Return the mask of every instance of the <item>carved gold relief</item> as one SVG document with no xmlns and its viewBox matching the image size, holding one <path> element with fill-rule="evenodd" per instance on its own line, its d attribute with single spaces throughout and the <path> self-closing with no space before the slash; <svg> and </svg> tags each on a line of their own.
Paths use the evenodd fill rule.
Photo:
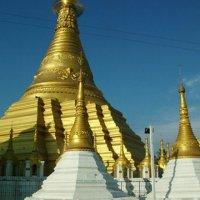
<svg viewBox="0 0 200 200">
<path fill-rule="evenodd" d="M 56 29 L 56 30 L 60 28 L 68 28 L 77 29 L 77 28 L 76 11 L 74 7 L 70 6 L 62 6 L 62 7 L 59 13 L 58 18 L 58 23 Z"/>
<path fill-rule="evenodd" d="M 78 79 L 80 73 L 79 72 L 75 72 L 71 74 L 71 79 L 75 81 Z M 89 74 L 86 72 L 82 72 L 84 77 L 89 77 Z"/>
<path fill-rule="evenodd" d="M 65 66 L 67 62 L 71 61 L 77 58 L 72 54 L 70 53 L 64 53 L 66 54 L 60 53 L 56 53 L 58 54 L 49 55 L 51 56 L 46 56 L 43 60 L 40 67 L 50 65 L 54 65 Z"/>
<path fill-rule="evenodd" d="M 83 135 L 88 136 L 92 133 L 91 132 L 85 131 L 79 131 L 77 132 L 76 132 L 72 134 L 71 135 L 72 138 L 74 135 L 80 136 Z"/>
<path fill-rule="evenodd" d="M 43 75 L 44 75 L 51 73 L 52 74 L 58 79 L 64 80 L 68 78 L 71 73 L 71 68 L 69 68 L 69 67 L 65 69 L 59 67 L 56 67 L 52 68 L 46 69 L 38 73 L 37 78 Z"/>
</svg>

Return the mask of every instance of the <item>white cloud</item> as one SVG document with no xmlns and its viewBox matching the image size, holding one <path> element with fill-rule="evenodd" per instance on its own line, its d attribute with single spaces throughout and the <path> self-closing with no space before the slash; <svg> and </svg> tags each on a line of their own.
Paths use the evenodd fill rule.
<svg viewBox="0 0 200 200">
<path fill-rule="evenodd" d="M 186 86 L 191 87 L 193 87 L 200 84 L 200 75 L 195 75 L 192 79 L 186 80 L 188 79 L 184 79 L 184 84 L 185 82 Z"/>
</svg>

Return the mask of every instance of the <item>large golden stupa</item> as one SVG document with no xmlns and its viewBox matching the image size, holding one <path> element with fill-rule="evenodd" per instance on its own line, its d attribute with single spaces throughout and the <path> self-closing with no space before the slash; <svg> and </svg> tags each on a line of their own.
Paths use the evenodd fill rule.
<svg viewBox="0 0 200 200">
<path fill-rule="evenodd" d="M 135 162 L 136 167 L 144 157 L 144 145 L 141 141 L 141 138 L 132 131 L 127 124 L 125 119 L 122 114 L 111 106 L 105 99 L 102 93 L 96 86 L 94 82 L 92 73 L 82 47 L 77 24 L 77 18 L 83 11 L 82 6 L 75 0 L 58 0 L 54 6 L 54 10 L 58 17 L 54 36 L 45 56 L 44 57 L 31 85 L 27 89 L 22 97 L 16 102 L 11 105 L 0 120 L 0 158 L 2 164 L 6 159 L 6 153 L 10 139 L 10 131 L 12 128 L 12 138 L 13 150 L 15 157 L 15 167 L 19 168 L 18 164 L 20 161 L 20 167 L 25 168 L 25 161 L 30 160 L 36 162 L 37 159 L 45 161 L 45 175 L 51 173 L 59 156 L 64 151 L 68 144 L 68 137 L 75 118 L 75 108 L 77 89 L 77 78 L 81 69 L 85 79 L 85 101 L 89 118 L 89 123 L 95 136 L 95 144 L 98 152 L 107 168 L 108 172 L 112 172 L 114 163 L 120 153 L 121 137 L 124 144 L 124 151 L 127 158 Z M 18 169 L 18 171 L 23 171 L 23 169 Z"/>
</svg>

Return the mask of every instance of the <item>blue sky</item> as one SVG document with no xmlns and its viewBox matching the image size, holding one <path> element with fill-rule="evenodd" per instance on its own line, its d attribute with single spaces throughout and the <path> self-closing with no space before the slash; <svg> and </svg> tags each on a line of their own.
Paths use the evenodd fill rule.
<svg viewBox="0 0 200 200">
<path fill-rule="evenodd" d="M 79 19 L 79 26 L 81 34 L 82 43 L 93 73 L 96 85 L 102 90 L 105 97 L 115 108 L 122 112 L 128 123 L 133 130 L 144 139 L 144 128 L 151 123 L 155 128 L 155 143 L 157 146 L 161 137 L 166 141 L 173 143 L 178 131 L 179 111 L 179 97 L 177 92 L 180 79 L 179 71 L 181 65 L 182 77 L 185 83 L 188 104 L 192 126 L 196 136 L 200 139 L 200 40 L 200 0 L 174 0 L 164 1 L 156 0 L 152 1 L 146 0 L 130 0 L 124 1 L 102 0 L 82 0 L 85 10 L 83 14 Z M 0 87 L 1 93 L 0 114 L 2 115 L 10 105 L 18 100 L 30 84 L 51 41 L 56 20 L 56 16 L 51 12 L 51 6 L 54 1 L 40 0 L 28 1 L 22 0 L 18 1 L 13 0 L 9 1 L 2 1 L 0 11 L 0 42 L 1 46 L 0 50 L 1 72 Z"/>
</svg>

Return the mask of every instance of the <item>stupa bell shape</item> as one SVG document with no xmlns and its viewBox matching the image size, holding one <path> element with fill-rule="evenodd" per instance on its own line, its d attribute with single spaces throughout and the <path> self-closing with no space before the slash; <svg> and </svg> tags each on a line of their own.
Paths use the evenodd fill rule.
<svg viewBox="0 0 200 200">
<path fill-rule="evenodd" d="M 140 177 L 145 178 L 150 178 L 151 176 L 151 156 L 149 150 L 149 146 L 148 137 L 146 137 L 145 140 L 145 156 L 141 163 L 139 164 L 140 176 Z"/>
<path fill-rule="evenodd" d="M 173 146 L 173 151 L 171 157 L 172 159 L 183 158 L 200 158 L 200 150 L 198 141 L 193 133 L 189 118 L 188 110 L 185 97 L 185 89 L 183 83 L 182 83 L 179 88 L 180 100 L 180 115 L 179 130 L 177 138 L 175 143 Z"/>
<path fill-rule="evenodd" d="M 162 140 L 161 138 L 160 143 L 160 159 L 158 160 L 158 164 L 160 168 L 164 170 L 166 168 L 167 162 L 164 152 L 163 138 Z"/>
<path fill-rule="evenodd" d="M 119 189 L 117 183 L 110 174 L 107 173 L 103 164 L 96 152 L 95 153 L 92 131 L 89 125 L 87 115 L 85 111 L 86 109 L 84 101 L 83 90 L 83 83 L 84 82 L 80 81 L 76 107 L 76 115 L 74 125 L 70 133 L 69 144 L 66 150 L 61 157 L 57 164 L 53 173 L 44 181 L 40 190 L 35 193 L 30 197 L 25 198 L 25 200 L 93 200 L 133 200 L 133 197 L 129 197 L 123 192 Z"/>
<path fill-rule="evenodd" d="M 193 133 L 190 122 L 189 117 L 188 110 L 185 97 L 185 88 L 182 82 L 179 88 L 180 100 L 180 117 L 179 130 L 177 138 L 175 143 L 173 147 L 173 152 L 165 170 L 162 178 L 157 182 L 156 187 L 156 199 L 167 199 L 180 200 L 193 199 L 197 200 L 200 199 L 200 172 L 199 168 L 200 164 L 200 148 L 198 142 Z M 152 193 L 150 193 L 147 199 L 153 199 Z"/>
<path fill-rule="evenodd" d="M 75 99 L 77 90 L 76 83 L 77 76 L 81 68 L 84 72 L 86 77 L 85 81 L 85 85 L 86 97 L 89 96 L 89 101 L 97 101 L 102 104 L 105 100 L 102 94 L 95 85 L 93 80 L 93 76 L 91 71 L 87 60 L 83 50 L 79 36 L 79 32 L 77 22 L 77 17 L 80 12 L 81 7 L 76 0 L 58 0 L 54 6 L 54 10 L 58 16 L 57 24 L 55 28 L 55 33 L 53 39 L 37 73 L 34 77 L 33 83 L 31 85 L 27 90 L 24 95 L 24 97 L 31 96 L 47 97 L 51 97 L 53 92 L 55 98 L 68 100 Z"/>
<path fill-rule="evenodd" d="M 105 99 L 102 93 L 96 86 L 94 82 L 92 73 L 79 38 L 79 31 L 77 23 L 77 18 L 83 11 L 83 7 L 75 0 L 57 0 L 54 6 L 54 10 L 58 17 L 54 35 L 50 45 L 32 82 L 23 95 L 19 100 L 11 105 L 0 120 L 0 148 L 4 150 L 0 152 L 0 156 L 4 154 L 8 146 L 10 123 L 13 121 L 14 134 L 13 147 L 18 160 L 24 161 L 32 155 L 35 127 L 37 125 L 37 148 L 41 158 L 48 167 L 45 167 L 45 175 L 51 174 L 55 166 L 55 162 L 68 146 L 69 138 L 69 133 L 73 125 L 77 91 L 77 80 L 81 69 L 84 76 L 84 92 L 89 124 L 97 139 L 96 145 L 99 153 L 105 165 L 107 163 L 107 169 L 111 174 L 113 170 L 113 165 L 118 157 L 118 150 L 121 144 L 121 136 L 123 135 L 124 152 L 128 160 L 133 159 L 136 164 L 140 162 L 144 153 L 144 145 L 139 137 L 131 130 L 122 114 L 111 106 Z"/>
<path fill-rule="evenodd" d="M 126 157 L 124 153 L 123 143 L 123 139 L 121 137 L 121 144 L 119 156 L 117 160 L 116 160 L 114 165 L 113 167 L 114 173 L 114 177 L 118 179 L 128 178 L 132 178 L 132 176 L 131 175 L 133 170 L 130 162 Z"/>
<path fill-rule="evenodd" d="M 71 132 L 69 136 L 69 142 L 67 147 L 66 145 L 66 150 L 69 151 L 85 150 L 90 151 L 94 151 L 94 141 L 93 134 L 90 128 L 90 126 L 88 122 L 88 118 L 87 111 L 85 104 L 84 96 L 83 83 L 83 79 L 82 70 L 80 70 L 79 80 L 79 88 L 77 97 L 76 108 L 76 114 L 75 121 L 72 127 Z"/>
</svg>

